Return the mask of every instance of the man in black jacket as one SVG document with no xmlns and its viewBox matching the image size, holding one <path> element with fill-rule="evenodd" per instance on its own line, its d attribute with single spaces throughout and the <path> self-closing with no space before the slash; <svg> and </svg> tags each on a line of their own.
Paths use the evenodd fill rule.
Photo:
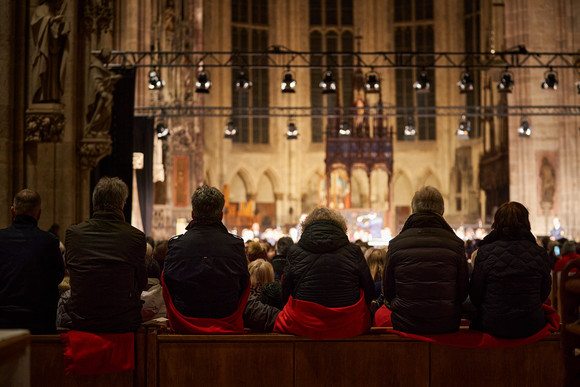
<svg viewBox="0 0 580 387">
<path fill-rule="evenodd" d="M 169 242 L 164 267 L 163 279 L 175 307 L 181 314 L 187 317 L 220 319 L 232 315 L 238 308 L 240 299 L 249 286 L 249 275 L 243 240 L 239 237 L 230 234 L 222 222 L 225 199 L 222 193 L 216 188 L 205 185 L 197 188 L 192 197 L 192 219 L 184 234 L 173 237 Z"/>
<path fill-rule="evenodd" d="M 64 276 L 64 263 L 60 252 L 58 239 L 53 235 L 39 229 L 37 225 L 41 212 L 41 199 L 39 194 L 29 189 L 24 189 L 16 195 L 11 209 L 13 217 L 13 223 L 10 227 L 0 230 L 0 329 L 7 329 L 21 328 L 30 330 L 32 334 L 47 334 L 56 332 L 56 309 L 59 296 L 58 287 Z"/>
<path fill-rule="evenodd" d="M 392 312 L 391 320 L 395 329 L 406 332 L 420 334 L 433 334 L 454 332 L 458 329 L 461 319 L 461 305 L 468 293 L 468 272 L 463 241 L 458 238 L 442 216 L 444 211 L 444 201 L 439 191 L 433 187 L 427 186 L 416 192 L 411 203 L 413 213 L 407 220 L 399 235 L 390 241 L 388 250 L 387 267 L 383 276 L 383 292 L 388 305 Z"/>
<path fill-rule="evenodd" d="M 94 188 L 92 200 L 94 213 L 91 219 L 78 225 L 72 226 L 66 231 L 66 260 L 70 274 L 71 296 L 66 308 L 71 320 L 71 329 L 94 332 L 127 332 L 134 331 L 141 325 L 141 293 L 147 284 L 147 273 L 145 264 L 146 244 L 145 234 L 124 221 L 123 208 L 128 196 L 128 186 L 118 178 L 102 177 Z"/>
</svg>

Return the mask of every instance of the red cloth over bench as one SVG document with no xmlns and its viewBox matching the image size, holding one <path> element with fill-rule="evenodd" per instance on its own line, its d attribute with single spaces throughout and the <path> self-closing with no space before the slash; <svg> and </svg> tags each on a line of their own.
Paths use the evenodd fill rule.
<svg viewBox="0 0 580 387">
<path fill-rule="evenodd" d="M 134 333 L 96 333 L 71 330 L 61 334 L 61 339 L 64 345 L 64 355 L 65 373 L 68 375 L 91 375 L 124 372 L 134 370 L 135 366 Z"/>
<path fill-rule="evenodd" d="M 531 336 L 525 338 L 515 339 L 509 339 L 496 337 L 476 330 L 460 330 L 456 332 L 447 334 L 420 335 L 402 332 L 394 330 L 388 331 L 401 336 L 417 340 L 433 343 L 458 347 L 475 348 L 491 348 L 514 347 L 536 342 L 546 337 L 549 333 L 559 331 L 560 320 L 557 311 L 545 304 L 543 306 L 547 323 L 543 329 Z M 390 311 L 383 305 L 375 315 L 375 322 L 374 326 L 393 326 L 390 323 Z"/>
<path fill-rule="evenodd" d="M 193 334 L 244 334 L 243 313 L 249 297 L 250 289 L 250 282 L 242 295 L 239 301 L 237 310 L 231 315 L 221 319 L 209 318 L 195 318 L 182 315 L 173 304 L 169 291 L 164 283 L 162 274 L 161 278 L 163 297 L 166 305 L 167 315 L 171 329 L 176 333 Z"/>
<path fill-rule="evenodd" d="M 366 304 L 364 294 L 361 290 L 361 296 L 358 302 L 350 306 L 337 308 L 328 308 L 316 303 L 302 300 L 296 300 L 291 296 L 281 312 L 279 313 L 273 331 L 279 333 L 289 333 L 314 339 L 335 339 L 346 338 L 356 336 L 370 331 L 371 323 L 371 319 L 370 312 Z"/>
</svg>

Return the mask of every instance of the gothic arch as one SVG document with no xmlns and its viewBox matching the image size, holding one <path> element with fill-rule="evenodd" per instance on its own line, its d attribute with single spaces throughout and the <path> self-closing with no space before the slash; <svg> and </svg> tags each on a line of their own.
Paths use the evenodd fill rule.
<svg viewBox="0 0 580 387">
<path fill-rule="evenodd" d="M 393 184 L 393 206 L 410 206 L 411 201 L 415 191 L 410 178 L 406 172 L 402 170 L 397 170 L 394 175 Z"/>
<path fill-rule="evenodd" d="M 256 194 L 256 186 L 251 176 L 248 171 L 244 168 L 240 168 L 232 177 L 230 180 L 230 195 L 234 195 L 235 198 L 239 201 L 245 202 L 248 200 L 248 196 Z M 240 179 L 242 184 L 245 191 L 245 197 L 237 198 L 239 188 L 241 188 L 237 186 L 236 178 Z M 236 192 L 233 191 L 236 190 Z"/>
<path fill-rule="evenodd" d="M 437 189 L 441 192 L 443 191 L 442 188 L 440 180 L 437 175 L 433 173 L 432 169 L 428 169 L 423 175 L 423 176 L 419 181 L 419 185 L 418 189 L 424 186 L 431 186 Z"/>
</svg>

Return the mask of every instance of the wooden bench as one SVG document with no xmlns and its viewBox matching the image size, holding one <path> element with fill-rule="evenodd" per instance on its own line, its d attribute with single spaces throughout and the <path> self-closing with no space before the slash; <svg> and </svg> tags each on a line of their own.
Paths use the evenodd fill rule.
<svg viewBox="0 0 580 387">
<path fill-rule="evenodd" d="M 565 375 L 559 343 L 560 335 L 556 332 L 541 341 L 521 347 L 489 349 L 470 349 L 445 346 L 403 338 L 380 327 L 369 334 L 349 339 L 316 341 L 307 338 L 276 334 L 219 335 L 181 335 L 164 333 L 156 328 L 142 328 L 136 336 L 136 371 L 117 374 L 88 376 L 65 376 L 60 338 L 56 335 L 32 337 L 31 352 L 31 386 L 214 386 L 345 386 L 447 386 L 560 386 Z"/>
</svg>

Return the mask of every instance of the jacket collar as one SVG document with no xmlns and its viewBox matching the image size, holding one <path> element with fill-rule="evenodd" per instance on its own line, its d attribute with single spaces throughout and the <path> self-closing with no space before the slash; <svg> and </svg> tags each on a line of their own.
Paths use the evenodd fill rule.
<svg viewBox="0 0 580 387">
<path fill-rule="evenodd" d="M 404 225 L 401 232 L 411 228 L 439 228 L 454 232 L 452 229 L 442 216 L 436 213 L 432 212 L 417 212 L 409 216 Z"/>
<path fill-rule="evenodd" d="M 117 221 L 125 221 L 124 213 L 120 210 L 109 211 L 101 210 L 97 210 L 99 211 L 94 211 L 93 216 L 94 219 L 110 220 Z"/>
<path fill-rule="evenodd" d="M 206 218 L 201 218 L 203 219 L 195 219 L 190 222 L 186 228 L 186 230 L 190 230 L 194 228 L 215 227 L 221 229 L 222 231 L 229 232 L 221 220 L 210 219 Z"/>
<path fill-rule="evenodd" d="M 536 243 L 536 239 L 530 231 L 522 228 L 504 228 L 499 230 L 497 229 L 492 230 L 482 241 L 479 246 L 483 245 L 495 242 L 495 241 L 504 240 L 510 241 L 511 240 L 527 240 L 531 242 Z"/>
<path fill-rule="evenodd" d="M 14 225 L 18 227 L 37 227 L 38 223 L 36 219 L 29 215 L 21 214 L 15 216 L 13 222 Z"/>
</svg>

